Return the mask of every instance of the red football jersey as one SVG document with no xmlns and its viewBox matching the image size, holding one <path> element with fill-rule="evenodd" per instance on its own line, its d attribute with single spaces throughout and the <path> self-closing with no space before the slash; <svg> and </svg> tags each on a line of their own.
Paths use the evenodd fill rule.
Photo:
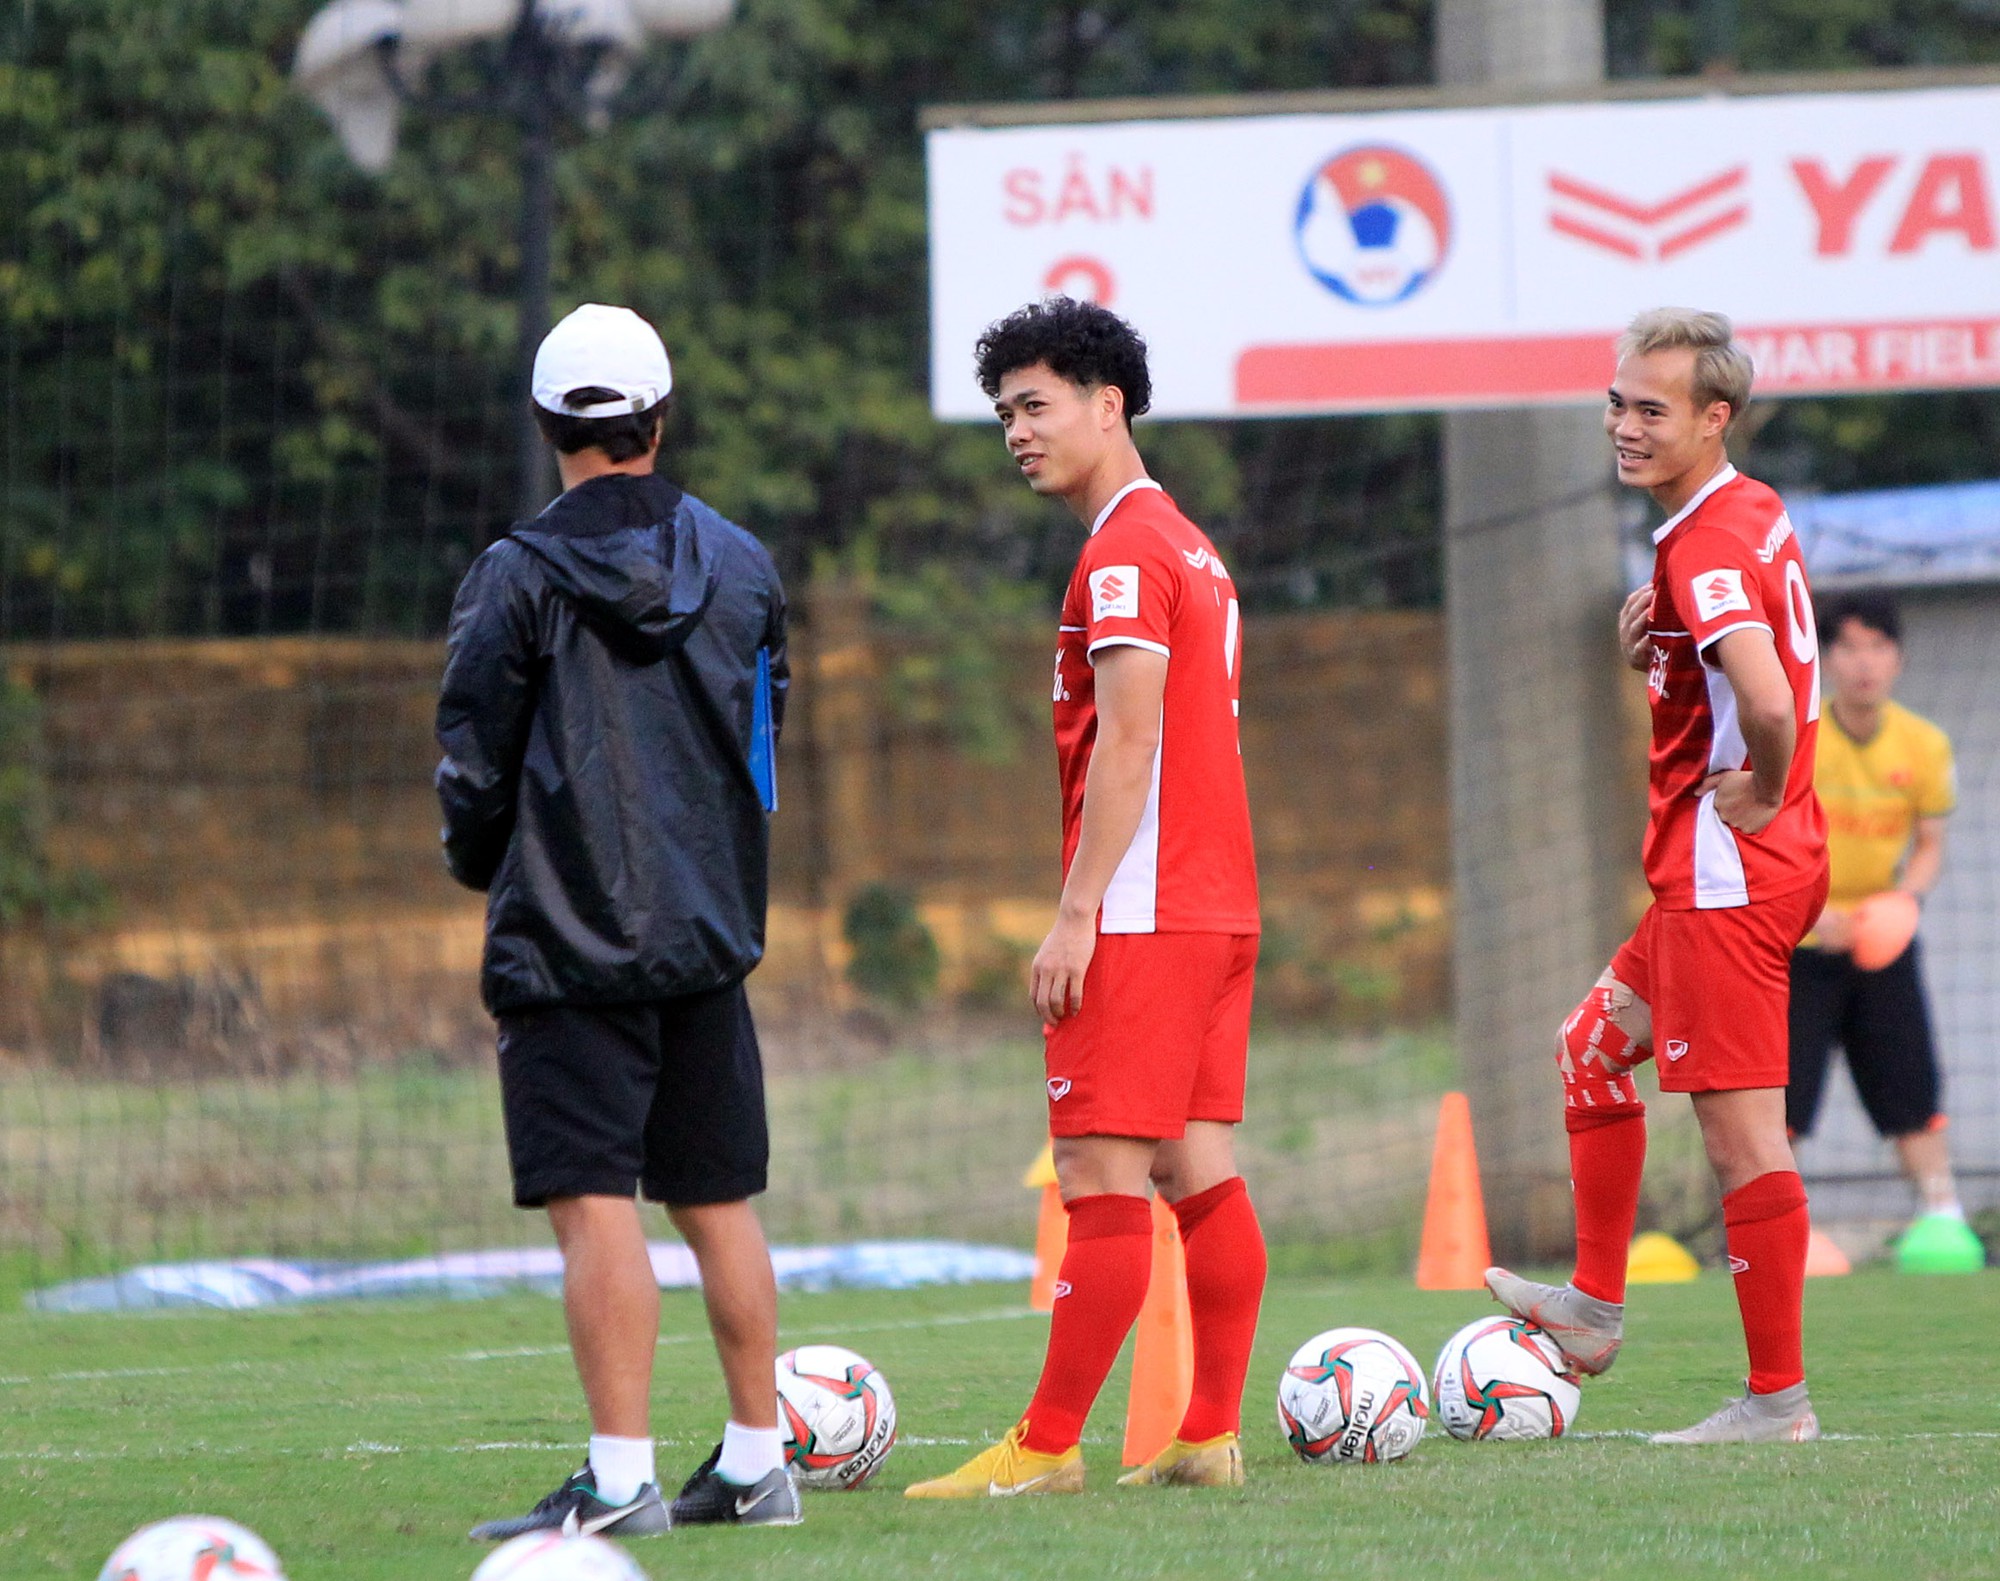
<svg viewBox="0 0 2000 1581">
<path fill-rule="evenodd" d="M 1203 932 L 1255 934 L 1260 931 L 1255 863 L 1238 732 L 1240 611 L 1232 581 L 1209 540 L 1149 478 L 1126 486 L 1101 512 L 1073 573 L 1063 605 L 1054 684 L 1054 721 L 1063 804 L 1065 878 L 1079 841 L 1086 774 L 1097 729 L 1092 665 L 1099 650 L 1123 643 L 1168 656 L 1160 743 L 1143 821 L 1106 891 L 1098 921 L 1102 933 Z"/>
<path fill-rule="evenodd" d="M 1644 848 L 1644 867 L 1657 903 L 1669 909 L 1732 908 L 1779 897 L 1818 880 L 1826 871 L 1826 822 L 1812 783 L 1820 692 L 1818 636 L 1803 560 L 1782 501 L 1773 490 L 1726 465 L 1686 506 L 1656 531 L 1648 682 L 1652 711 L 1648 828 Z M 1754 837 L 1728 827 L 1697 788 L 1710 773 L 1749 766 L 1733 690 L 1710 649 L 1720 637 L 1746 627 L 1770 631 L 1796 701 L 1797 738 L 1783 805 L 1768 827 Z"/>
</svg>

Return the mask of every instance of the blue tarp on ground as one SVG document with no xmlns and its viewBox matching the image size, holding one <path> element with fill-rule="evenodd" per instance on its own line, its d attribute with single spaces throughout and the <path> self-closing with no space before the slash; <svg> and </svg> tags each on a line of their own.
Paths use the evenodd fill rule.
<svg viewBox="0 0 2000 1581">
<path fill-rule="evenodd" d="M 511 1248 L 375 1263 L 250 1259 L 146 1265 L 111 1276 L 78 1280 L 30 1293 L 27 1305 L 40 1311 L 66 1313 L 193 1308 L 244 1309 L 336 1300 L 406 1297 L 480 1298 L 525 1289 L 557 1294 L 561 1281 L 561 1255 L 553 1248 Z M 845 1288 L 897 1289 L 928 1285 L 1028 1279 L 1034 1271 L 1034 1257 L 1017 1249 L 941 1241 L 885 1241 L 829 1246 L 772 1248 L 773 1265 L 781 1288 L 806 1291 Z M 699 1284 L 693 1256 L 683 1244 L 660 1242 L 649 1246 L 655 1276 L 662 1288 L 687 1288 Z"/>
</svg>

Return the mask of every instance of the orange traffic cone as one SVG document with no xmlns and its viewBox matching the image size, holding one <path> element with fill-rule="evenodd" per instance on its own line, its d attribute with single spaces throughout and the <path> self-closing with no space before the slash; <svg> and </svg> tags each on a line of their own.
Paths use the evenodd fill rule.
<svg viewBox="0 0 2000 1581">
<path fill-rule="evenodd" d="M 1024 1174 L 1022 1186 L 1040 1190 L 1035 1256 L 1036 1261 L 1030 1289 L 1031 1310 L 1047 1313 L 1053 1310 L 1054 1290 L 1067 1242 L 1067 1212 L 1061 1200 L 1050 1143 Z"/>
<path fill-rule="evenodd" d="M 1123 1449 L 1123 1465 L 1135 1467 L 1152 1459 L 1169 1445 L 1179 1428 L 1191 1398 L 1193 1379 L 1193 1343 L 1184 1251 L 1174 1210 L 1157 1195 L 1152 1201 L 1153 1255 L 1147 1293 L 1135 1329 L 1134 1359 Z"/>
<path fill-rule="evenodd" d="M 1840 1276 L 1851 1273 L 1852 1265 L 1847 1255 L 1826 1233 L 1815 1227 L 1810 1230 L 1804 1274 L 1806 1278 Z"/>
<path fill-rule="evenodd" d="M 1441 1103 L 1416 1276 L 1417 1287 L 1428 1290 L 1475 1290 L 1483 1287 L 1483 1274 L 1491 1259 L 1468 1100 L 1462 1092 L 1446 1093 Z"/>
</svg>

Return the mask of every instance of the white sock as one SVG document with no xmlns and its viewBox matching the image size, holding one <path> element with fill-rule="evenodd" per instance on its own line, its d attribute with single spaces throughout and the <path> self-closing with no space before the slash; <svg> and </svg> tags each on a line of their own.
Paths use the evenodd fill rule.
<svg viewBox="0 0 2000 1581">
<path fill-rule="evenodd" d="M 1917 1184 L 1922 1204 L 1922 1212 L 1927 1215 L 1942 1215 L 1964 1220 L 1965 1213 L 1957 1192 L 1954 1173 L 1948 1169 L 1938 1174 L 1918 1179 Z"/>
<path fill-rule="evenodd" d="M 592 1434 L 589 1441 L 589 1465 L 594 1475 L 598 1499 L 610 1504 L 619 1505 L 632 1501 L 644 1485 L 655 1480 L 654 1442 L 649 1438 L 631 1438 Z"/>
<path fill-rule="evenodd" d="M 732 1420 L 725 1425 L 720 1456 L 715 1471 L 722 1479 L 740 1487 L 753 1485 L 769 1473 L 782 1467 L 784 1435 L 780 1428 L 759 1429 L 743 1426 Z"/>
</svg>

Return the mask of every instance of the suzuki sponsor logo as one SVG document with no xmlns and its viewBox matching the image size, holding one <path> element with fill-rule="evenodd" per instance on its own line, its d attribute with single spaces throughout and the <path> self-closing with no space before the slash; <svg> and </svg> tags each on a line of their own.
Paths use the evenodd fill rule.
<svg viewBox="0 0 2000 1581">
<path fill-rule="evenodd" d="M 1712 621 L 1731 611 L 1749 612 L 1752 606 L 1744 587 L 1742 573 L 1734 569 L 1720 569 L 1698 575 L 1691 579 L 1691 587 L 1700 618 L 1705 621 Z"/>
<path fill-rule="evenodd" d="M 1665 262 L 1748 222 L 1748 166 L 1738 165 L 1649 204 L 1594 186 L 1554 170 L 1546 177 L 1551 198 L 1549 225 L 1561 235 L 1635 262 Z"/>
<path fill-rule="evenodd" d="M 1092 601 L 1092 620 L 1097 621 L 1112 618 L 1136 619 L 1139 613 L 1140 575 L 1137 565 L 1109 566 L 1090 573 L 1088 580 Z"/>
</svg>

